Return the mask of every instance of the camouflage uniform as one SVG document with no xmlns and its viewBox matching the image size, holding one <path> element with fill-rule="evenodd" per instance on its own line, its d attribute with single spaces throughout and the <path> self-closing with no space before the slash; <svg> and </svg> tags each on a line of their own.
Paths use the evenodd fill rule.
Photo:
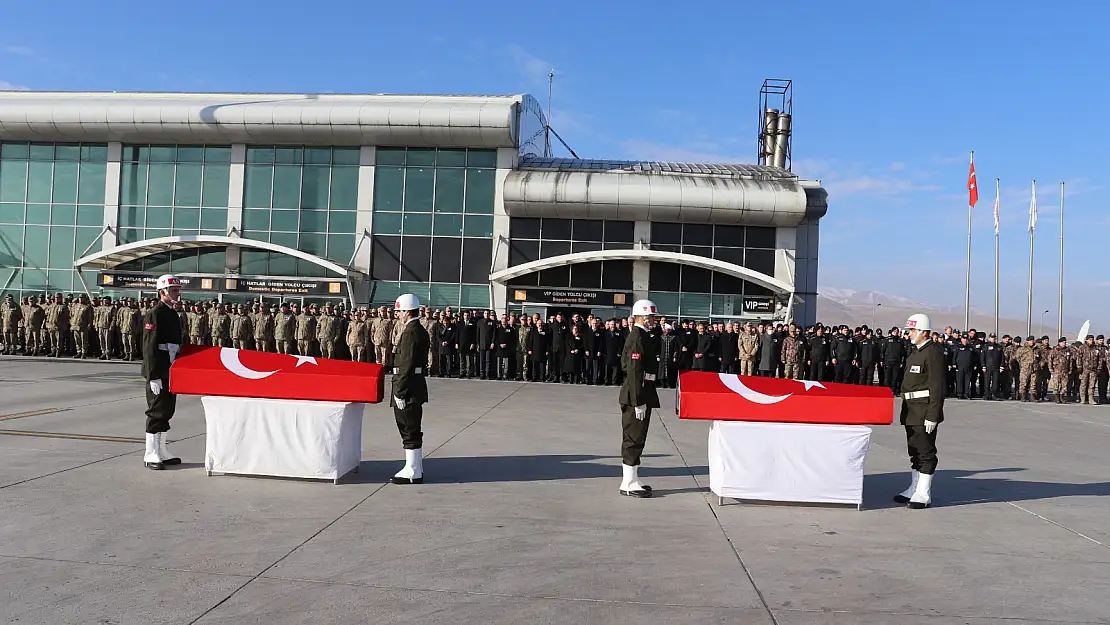
<svg viewBox="0 0 1110 625">
<path fill-rule="evenodd" d="M 246 312 L 243 308 L 239 308 L 236 313 L 231 319 L 230 333 L 233 347 L 237 349 L 247 349 L 251 338 L 253 334 L 253 326 L 251 317 Z"/>
<path fill-rule="evenodd" d="M 284 304 L 280 313 L 275 317 L 274 324 L 275 345 L 277 353 L 292 354 L 295 342 L 295 317 L 289 313 L 287 308 Z"/>
<path fill-rule="evenodd" d="M 14 302 L 13 298 L 9 295 L 5 299 L 2 306 L 0 306 L 0 315 L 2 315 L 2 320 L 3 338 L 5 345 L 5 354 L 14 354 L 16 350 L 18 328 L 23 316 L 23 313 L 20 306 Z"/>
<path fill-rule="evenodd" d="M 388 366 L 391 360 L 392 344 L 392 335 L 394 327 L 394 320 L 390 317 L 388 309 L 380 307 L 378 316 L 373 321 L 371 327 L 371 340 L 374 346 L 375 361 L 383 366 Z"/>
<path fill-rule="evenodd" d="M 335 343 L 339 326 L 339 319 L 335 316 L 333 311 L 328 310 L 317 319 L 316 336 L 318 342 L 322 357 L 327 358 L 332 358 L 335 350 Z"/>
<path fill-rule="evenodd" d="M 782 339 L 781 354 L 781 359 L 784 366 L 784 377 L 788 379 L 801 379 L 804 367 L 804 345 L 799 337 L 790 334 Z M 733 336 L 729 334 L 723 333 L 721 338 Z"/>
<path fill-rule="evenodd" d="M 1018 392 L 1018 399 L 1023 402 L 1028 401 L 1027 397 L 1027 393 L 1031 391 L 1035 397 L 1035 368 L 1039 355 L 1033 346 L 1029 344 L 1033 339 L 1029 337 L 1028 342 L 1015 350 L 1014 357 L 1018 364 L 1019 377 Z"/>
<path fill-rule="evenodd" d="M 361 312 L 349 323 L 346 335 L 346 342 L 348 346 L 352 361 L 359 362 L 365 362 L 365 357 L 366 338 L 368 334 L 367 325 L 364 319 L 364 315 Z"/>
<path fill-rule="evenodd" d="M 226 347 L 230 345 L 231 333 L 231 318 L 225 307 L 221 305 L 215 309 L 216 311 L 212 318 L 210 330 L 211 342 L 212 346 Z"/>
<path fill-rule="evenodd" d="M 111 358 L 112 354 L 112 331 L 116 325 L 115 315 L 116 309 L 112 306 L 110 298 L 104 298 L 101 304 L 94 307 L 93 314 L 93 324 L 95 329 L 100 351 L 100 360 L 107 360 Z"/>
<path fill-rule="evenodd" d="M 74 358 L 85 358 L 88 352 L 89 334 L 92 323 L 92 308 L 84 294 L 71 306 L 70 319 L 70 326 L 73 340 Z"/>
<path fill-rule="evenodd" d="M 1080 403 L 1087 404 L 1097 404 L 1098 400 L 1096 395 L 1097 381 L 1098 374 L 1104 364 L 1104 357 L 1102 351 L 1093 342 L 1089 342 L 1080 349 L 1079 365 L 1081 370 L 1080 379 Z"/>
<path fill-rule="evenodd" d="M 275 320 L 268 309 L 262 309 L 254 319 L 253 334 L 256 350 L 266 352 L 271 352 L 271 346 L 274 339 L 275 331 Z"/>
<path fill-rule="evenodd" d="M 1065 394 L 1072 363 L 1072 356 L 1070 348 L 1065 345 L 1060 345 L 1055 348 L 1047 351 L 1045 361 L 1049 368 L 1051 376 L 1050 384 L 1055 403 L 1065 403 Z"/>
<path fill-rule="evenodd" d="M 46 325 L 51 343 L 51 355 L 58 358 L 65 350 L 65 345 L 69 332 L 69 308 L 59 294 L 53 303 L 48 304 L 46 310 Z"/>
<path fill-rule="evenodd" d="M 431 338 L 434 337 L 435 330 L 438 322 L 432 315 L 431 310 L 425 310 L 425 315 L 420 318 L 419 322 Z M 438 350 L 430 346 L 428 356 L 428 376 L 430 376 L 438 374 Z"/>
<path fill-rule="evenodd" d="M 42 333 L 43 326 L 45 319 L 45 311 L 34 298 L 30 298 L 24 316 L 24 321 L 26 330 L 25 351 L 26 355 L 36 355 L 43 352 L 44 347 Z"/>
<path fill-rule="evenodd" d="M 528 356 L 530 329 L 526 324 L 521 323 L 516 327 L 517 337 L 517 380 L 522 381 L 531 379 L 531 369 L 532 365 L 531 360 Z M 598 345 L 601 345 L 602 340 L 599 332 Z"/>
<path fill-rule="evenodd" d="M 1006 344 L 1003 348 L 1003 370 L 1000 381 L 1001 397 L 1008 399 L 1013 399 L 1016 395 L 1016 386 L 1018 379 L 1019 366 L 1016 357 L 1016 353 L 1019 346 L 1013 342 Z"/>
<path fill-rule="evenodd" d="M 122 348 L 122 357 L 128 361 L 133 360 L 136 352 L 136 347 L 139 343 L 142 331 L 142 315 L 134 303 L 129 306 L 121 306 L 116 312 L 116 326 L 119 330 Z"/>
<path fill-rule="evenodd" d="M 303 356 L 312 355 L 311 345 L 316 336 L 317 317 L 306 308 L 301 314 L 297 316 L 296 323 L 295 337 L 297 342 L 298 353 Z"/>
<path fill-rule="evenodd" d="M 188 327 L 190 344 L 201 345 L 206 345 L 208 340 L 209 332 L 209 316 L 203 311 L 201 311 L 199 305 L 194 305 L 194 311 L 188 314 L 189 328 Z"/>
<path fill-rule="evenodd" d="M 741 375 L 753 375 L 753 365 L 754 359 L 759 348 L 760 338 L 758 334 L 746 330 L 738 339 L 738 350 L 741 369 Z"/>
</svg>

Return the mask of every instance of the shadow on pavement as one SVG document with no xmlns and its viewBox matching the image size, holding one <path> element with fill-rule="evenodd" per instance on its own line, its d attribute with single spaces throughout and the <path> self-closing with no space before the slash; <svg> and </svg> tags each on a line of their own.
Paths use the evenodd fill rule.
<svg viewBox="0 0 1110 625">
<path fill-rule="evenodd" d="M 949 507 L 990 503 L 1015 502 L 1081 496 L 1110 496 L 1110 482 L 1085 483 L 1081 484 L 1025 481 L 1001 477 L 976 477 L 994 473 L 1015 473 L 1027 470 L 1023 468 L 996 468 L 984 470 L 938 470 L 934 479 L 932 498 L 932 507 Z M 864 480 L 865 488 L 864 506 L 871 509 L 903 506 L 892 501 L 893 496 L 907 487 L 909 478 L 909 471 L 866 475 Z"/>
<path fill-rule="evenodd" d="M 621 469 L 610 456 L 564 454 L 560 455 L 446 457 L 428 457 L 424 459 L 424 472 L 427 483 L 459 483 L 526 482 L 601 478 L 620 479 Z M 403 458 L 392 461 L 376 460 L 362 462 L 358 473 L 344 477 L 344 483 L 374 483 L 386 481 L 404 465 Z M 666 456 L 645 454 L 640 473 L 641 479 L 647 480 L 656 477 L 688 477 L 692 475 L 707 475 L 708 466 L 687 467 L 683 465 L 664 467 L 648 466 L 653 458 Z M 609 464 L 597 462 L 605 459 Z"/>
</svg>

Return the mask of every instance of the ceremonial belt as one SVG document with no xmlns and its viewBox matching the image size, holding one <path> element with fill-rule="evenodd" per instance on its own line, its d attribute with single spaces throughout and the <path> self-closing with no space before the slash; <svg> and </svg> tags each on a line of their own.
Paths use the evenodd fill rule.
<svg viewBox="0 0 1110 625">
<path fill-rule="evenodd" d="M 904 393 L 903 395 L 905 399 L 913 399 L 926 398 L 930 396 L 930 391 L 926 389 L 927 390 L 913 391 Z"/>
<path fill-rule="evenodd" d="M 170 348 L 172 347 L 177 348 L 178 352 L 180 349 L 180 344 L 158 344 L 157 346 L 159 350 L 166 351 L 171 351 Z"/>
<path fill-rule="evenodd" d="M 423 373 L 423 368 L 417 367 L 418 368 L 414 368 L 413 373 L 417 375 L 422 375 Z M 400 370 L 397 367 L 393 368 L 393 375 L 398 375 Z"/>
</svg>

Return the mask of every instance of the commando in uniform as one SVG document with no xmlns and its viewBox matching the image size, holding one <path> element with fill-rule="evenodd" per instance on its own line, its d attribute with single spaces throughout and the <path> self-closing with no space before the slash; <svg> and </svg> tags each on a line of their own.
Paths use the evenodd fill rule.
<svg viewBox="0 0 1110 625">
<path fill-rule="evenodd" d="M 900 420 L 905 429 L 912 472 L 910 486 L 894 498 L 897 503 L 905 503 L 910 509 L 924 509 L 931 505 L 931 484 L 937 464 L 936 438 L 938 425 L 944 420 L 943 407 L 947 386 L 947 367 L 941 346 L 930 339 L 931 323 L 929 317 L 923 314 L 915 314 L 908 319 L 906 326 L 906 336 L 915 347 L 906 359 L 904 376 L 901 388 L 903 402 L 901 407 Z"/>
<path fill-rule="evenodd" d="M 395 418 L 405 453 L 406 465 L 390 480 L 394 484 L 419 484 L 423 483 L 422 460 L 422 405 L 428 401 L 428 390 L 425 376 L 429 346 L 429 335 L 419 321 L 419 301 L 413 294 L 403 294 L 397 300 L 393 309 L 402 313 L 396 323 L 404 326 L 394 347 L 390 404 L 394 409 Z"/>
<path fill-rule="evenodd" d="M 618 393 L 622 416 L 622 458 L 623 480 L 620 487 L 620 494 L 643 499 L 652 495 L 651 487 L 641 483 L 638 476 L 641 455 L 645 445 L 650 422 L 651 409 L 660 407 L 656 386 L 656 374 L 659 369 L 658 354 L 656 343 L 650 333 L 657 309 L 654 303 L 648 300 L 639 300 L 634 304 L 632 313 L 635 318 L 635 326 L 629 329 L 621 354 L 621 366 L 624 371 L 624 379 Z"/>
<path fill-rule="evenodd" d="M 180 298 L 181 282 L 176 276 L 164 275 L 157 279 L 156 285 L 160 300 L 143 314 L 142 374 L 147 383 L 146 397 L 148 406 L 146 413 L 146 450 L 143 462 L 148 469 L 162 470 L 165 465 L 180 464 L 181 460 L 169 452 L 165 437 L 176 409 L 176 397 L 169 389 L 169 370 L 179 351 L 182 330 L 178 314 L 171 308 Z"/>
</svg>

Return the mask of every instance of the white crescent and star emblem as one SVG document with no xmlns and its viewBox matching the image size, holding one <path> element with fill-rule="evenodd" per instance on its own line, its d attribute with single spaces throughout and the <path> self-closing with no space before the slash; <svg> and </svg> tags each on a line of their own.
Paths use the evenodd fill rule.
<svg viewBox="0 0 1110 625">
<path fill-rule="evenodd" d="M 232 373 L 245 379 L 254 380 L 259 380 L 267 378 L 281 370 L 265 371 L 259 371 L 248 368 L 241 361 L 239 355 L 240 350 L 235 348 L 221 348 L 220 358 L 221 362 L 226 369 Z M 293 356 L 297 361 L 294 369 L 306 363 L 317 365 L 316 358 L 309 356 Z"/>
<path fill-rule="evenodd" d="M 784 401 L 792 396 L 793 393 L 775 396 L 762 393 L 756 391 L 747 386 L 740 380 L 740 376 L 732 374 L 719 373 L 719 378 L 724 385 L 731 390 L 751 402 L 763 405 L 772 405 Z M 816 387 L 825 389 L 824 385 L 818 381 L 796 380 L 804 385 L 804 391 L 808 392 L 811 388 Z"/>
</svg>

